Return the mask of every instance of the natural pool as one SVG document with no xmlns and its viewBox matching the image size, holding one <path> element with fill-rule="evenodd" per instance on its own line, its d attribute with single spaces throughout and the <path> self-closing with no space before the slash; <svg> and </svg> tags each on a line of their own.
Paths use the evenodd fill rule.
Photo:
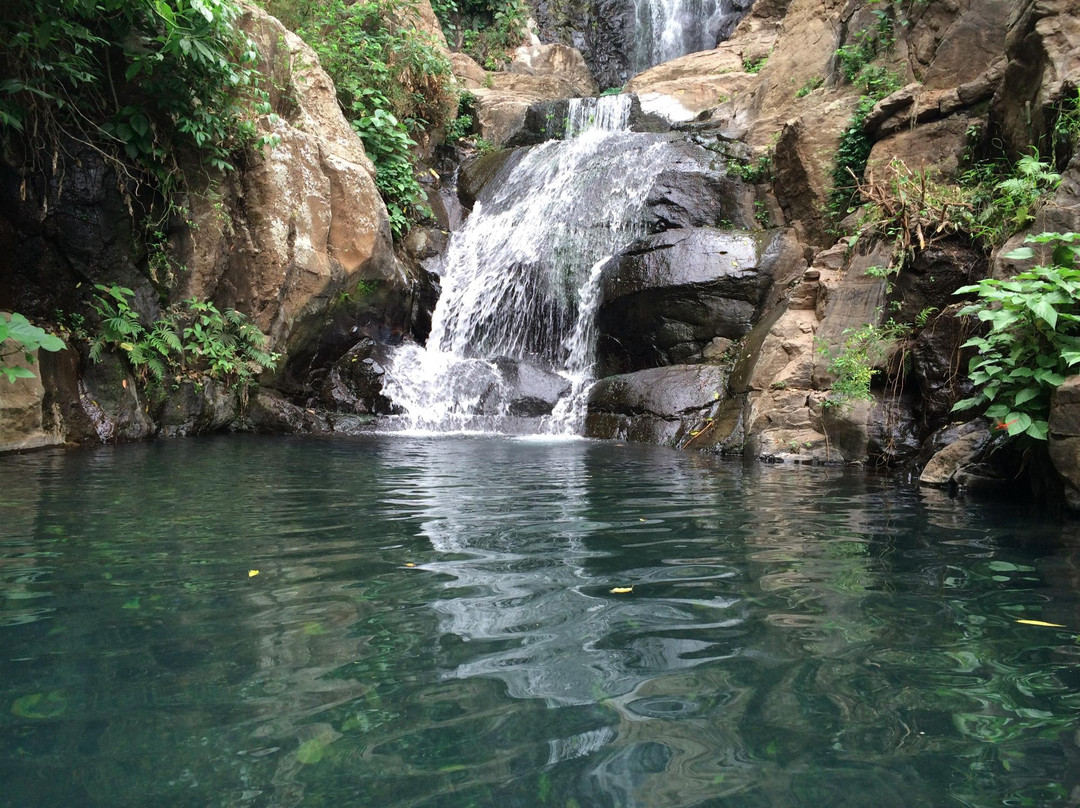
<svg viewBox="0 0 1080 808">
<path fill-rule="evenodd" d="M 0 457 L 0 807 L 163 806 L 612 808 L 1074 805 L 1080 794 L 1080 557 L 1075 527 L 1046 521 L 1021 506 L 957 502 L 857 471 L 777 468 L 655 449 L 590 442 L 395 437 L 334 441 L 241 436 Z"/>
</svg>

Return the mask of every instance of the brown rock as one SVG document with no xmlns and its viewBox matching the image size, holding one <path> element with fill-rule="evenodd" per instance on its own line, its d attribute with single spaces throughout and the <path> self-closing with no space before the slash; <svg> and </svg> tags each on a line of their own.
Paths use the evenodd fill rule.
<svg viewBox="0 0 1080 808">
<path fill-rule="evenodd" d="M 1054 391 L 1051 401 L 1048 424 L 1052 435 L 1063 437 L 1069 437 L 1080 436 L 1080 375 L 1067 378 L 1065 382 Z"/>
<path fill-rule="evenodd" d="M 271 348 L 289 353 L 301 349 L 296 337 L 305 321 L 319 320 L 332 300 L 364 278 L 398 282 L 386 209 L 373 182 L 374 169 L 361 143 L 342 114 L 333 86 L 312 49 L 261 10 L 247 7 L 240 24 L 260 49 L 262 73 L 275 76 L 270 99 L 280 117 L 259 119 L 260 132 L 281 139 L 277 146 L 248 156 L 247 169 L 229 178 L 219 194 L 209 190 L 191 195 L 189 202 L 195 226 L 180 256 L 190 273 L 180 295 L 214 300 L 222 308 L 229 306 L 248 314 L 271 338 Z"/>
<path fill-rule="evenodd" d="M 967 464 L 974 463 L 991 438 L 989 432 L 984 428 L 965 435 L 939 451 L 932 457 L 923 470 L 919 479 L 919 484 L 934 487 L 942 487 L 948 485 L 953 479 L 957 471 Z"/>
<path fill-rule="evenodd" d="M 880 172 L 894 160 L 900 160 L 912 171 L 928 171 L 940 178 L 955 178 L 969 142 L 967 132 L 973 120 L 965 116 L 959 115 L 908 129 L 903 129 L 874 143 L 868 163 L 868 173 Z"/>
<path fill-rule="evenodd" d="M 55 445 L 62 442 L 61 435 L 45 428 L 43 415 L 43 404 L 45 397 L 45 389 L 40 378 L 40 368 L 37 361 L 38 352 L 33 352 L 34 362 L 25 361 L 21 346 L 11 339 L 0 343 L 0 351 L 5 366 L 27 368 L 35 375 L 30 378 L 20 378 L 11 383 L 5 378 L 0 378 L 0 453 Z"/>
</svg>

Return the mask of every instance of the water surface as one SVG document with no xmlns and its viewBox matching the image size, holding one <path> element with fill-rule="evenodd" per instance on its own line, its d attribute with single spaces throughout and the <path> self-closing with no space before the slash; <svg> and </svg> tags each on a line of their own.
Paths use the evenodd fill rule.
<svg viewBox="0 0 1080 808">
<path fill-rule="evenodd" d="M 0 457 L 0 806 L 289 806 L 475 808 L 938 806 L 1075 805 L 1080 794 L 1080 644 L 1080 578 L 1075 531 L 1018 506 L 966 504 L 858 472 L 738 464 L 664 450 L 579 441 L 389 438 L 343 441 L 234 437 Z"/>
</svg>

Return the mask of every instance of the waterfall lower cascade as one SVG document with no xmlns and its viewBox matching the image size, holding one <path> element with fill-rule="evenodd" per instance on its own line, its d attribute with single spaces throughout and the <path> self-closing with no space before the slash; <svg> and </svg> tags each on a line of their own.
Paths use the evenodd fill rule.
<svg viewBox="0 0 1080 808">
<path fill-rule="evenodd" d="M 636 31 L 636 50 L 633 68 L 637 72 L 686 54 L 713 49 L 719 42 L 726 38 L 752 5 L 753 0 L 634 0 Z"/>
<path fill-rule="evenodd" d="M 384 382 L 384 393 L 407 414 L 399 417 L 402 427 L 417 430 L 580 434 L 594 353 L 593 317 L 600 301 L 601 272 L 606 262 L 644 233 L 642 215 L 648 190 L 671 158 L 661 140 L 627 131 L 630 96 L 572 100 L 567 129 L 575 135 L 564 141 L 550 141 L 513 156 L 486 188 L 463 227 L 452 236 L 441 270 L 442 292 L 434 313 L 431 333 L 425 347 L 407 344 L 394 349 Z"/>
</svg>

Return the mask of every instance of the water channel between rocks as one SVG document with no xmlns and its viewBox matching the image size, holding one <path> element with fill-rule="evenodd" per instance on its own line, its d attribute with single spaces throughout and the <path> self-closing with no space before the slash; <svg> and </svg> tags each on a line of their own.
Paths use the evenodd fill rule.
<svg viewBox="0 0 1080 808">
<path fill-rule="evenodd" d="M 1073 533 L 1006 504 L 968 506 L 858 471 L 745 465 L 655 448 L 571 440 L 377 436 L 352 440 L 232 437 L 4 457 L 0 470 L 0 806 L 328 806 L 347 808 L 552 806 L 559 808 L 1068 805 L 1080 786 L 1076 723 L 1080 710 L 1080 592 Z"/>
</svg>

